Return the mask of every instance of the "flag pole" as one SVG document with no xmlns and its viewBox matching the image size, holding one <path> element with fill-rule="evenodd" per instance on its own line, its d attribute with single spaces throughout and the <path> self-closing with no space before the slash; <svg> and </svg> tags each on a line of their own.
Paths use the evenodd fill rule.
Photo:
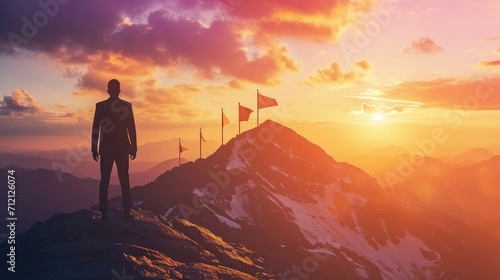
<svg viewBox="0 0 500 280">
<path fill-rule="evenodd" d="M 200 144 L 199 142 L 200 152 L 200 158 L 199 156 L 200 160 L 202 156 L 202 141 L 201 143 L 202 131 L 200 127 L 200 133 L 199 138 L 200 138 L 199 140 Z"/>
<path fill-rule="evenodd" d="M 224 117 L 223 108 L 221 108 L 221 129 L 222 133 L 221 138 L 221 142 L 222 144 L 220 145 L 224 145 Z"/>
<path fill-rule="evenodd" d="M 238 114 L 239 118 L 239 123 L 238 121 L 239 127 L 239 131 L 238 135 L 242 134 L 241 133 L 241 126 L 240 113 L 239 113 Z M 238 102 L 238 113 L 239 111 L 240 109 L 240 102 Z"/>
<path fill-rule="evenodd" d="M 259 92 L 257 88 L 257 126 L 259 126 L 259 111 L 258 96 Z"/>
<path fill-rule="evenodd" d="M 179 153 L 178 162 L 178 166 L 180 166 L 181 151 L 181 146 L 180 137 L 179 139 L 179 151 L 178 155 Z"/>
</svg>

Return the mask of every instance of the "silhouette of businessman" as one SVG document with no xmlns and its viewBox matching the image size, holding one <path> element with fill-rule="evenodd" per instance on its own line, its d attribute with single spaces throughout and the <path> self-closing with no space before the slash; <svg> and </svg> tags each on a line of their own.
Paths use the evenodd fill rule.
<svg viewBox="0 0 500 280">
<path fill-rule="evenodd" d="M 129 176 L 129 160 L 135 160 L 137 151 L 136 128 L 132 108 L 132 104 L 119 98 L 120 91 L 120 81 L 113 79 L 108 82 L 108 94 L 111 96 L 106 100 L 97 103 L 92 128 L 92 149 L 93 159 L 100 162 L 100 168 L 101 176 L 99 193 L 100 209 L 103 221 L 107 221 L 108 203 L 108 190 L 113 163 L 116 163 L 121 188 L 123 205 L 123 218 L 128 219 L 132 218 L 130 213 L 131 207 L 131 200 Z"/>
</svg>

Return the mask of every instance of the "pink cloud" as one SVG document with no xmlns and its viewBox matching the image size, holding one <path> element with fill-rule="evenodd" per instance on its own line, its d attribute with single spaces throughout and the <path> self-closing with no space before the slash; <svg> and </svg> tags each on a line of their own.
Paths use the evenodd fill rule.
<svg viewBox="0 0 500 280">
<path fill-rule="evenodd" d="M 439 52 L 443 50 L 443 48 L 439 46 L 432 40 L 428 38 L 422 37 L 418 39 L 413 41 L 412 42 L 406 49 L 405 47 L 404 53 L 411 54 L 429 54 Z"/>
</svg>

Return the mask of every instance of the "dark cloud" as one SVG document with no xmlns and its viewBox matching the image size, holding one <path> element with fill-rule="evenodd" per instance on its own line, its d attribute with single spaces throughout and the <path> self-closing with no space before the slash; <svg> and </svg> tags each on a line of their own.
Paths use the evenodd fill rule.
<svg viewBox="0 0 500 280">
<path fill-rule="evenodd" d="M 105 63 L 112 55 L 121 55 L 127 58 L 136 60 L 146 65 L 161 66 L 192 65 L 206 78 L 211 79 L 216 77 L 220 74 L 257 83 L 267 83 L 274 80 L 282 71 L 296 71 L 297 67 L 287 48 L 279 45 L 263 49 L 263 53 L 258 56 L 247 54 L 236 25 L 231 22 L 220 20 L 213 21 L 208 26 L 195 18 L 176 17 L 164 10 L 155 10 L 151 8 L 155 1 L 72 1 L 64 5 L 58 5 L 59 11 L 49 18 L 44 26 L 23 30 L 24 22 L 18 19 L 25 17 L 29 20 L 36 13 L 44 10 L 34 2 L 30 4 L 23 1 L 8 1 L 0 5 L 6 24 L 1 27 L 0 50 L 6 51 L 11 45 L 8 34 L 16 34 L 27 39 L 18 46 L 33 51 L 42 52 L 63 63 L 74 64 Z M 147 21 L 124 22 L 124 16 L 133 18 L 142 13 L 147 15 Z M 82 77 L 81 85 L 85 87 L 88 79 L 92 85 L 91 77 Z M 46 0 L 53 3 L 57 0 Z M 4 11 L 10 9 L 10 14 Z"/>
<path fill-rule="evenodd" d="M 404 53 L 411 54 L 429 54 L 439 52 L 443 50 L 443 48 L 439 46 L 432 40 L 428 38 L 422 37 L 418 39 L 413 41 L 412 42 L 406 49 L 405 47 Z"/>
<path fill-rule="evenodd" d="M 0 18 L 4 18 L 0 30 L 3 45 L 11 45 L 12 33 L 24 38 L 28 41 L 19 45 L 32 50 L 53 53 L 60 51 L 64 53 L 66 47 L 72 52 L 78 54 L 79 52 L 92 53 L 105 48 L 106 41 L 122 20 L 122 15 L 135 16 L 145 11 L 157 1 L 149 0 L 140 1 L 128 0 L 111 0 L 107 1 L 89 0 L 85 1 L 51 0 L 43 0 L 39 1 L 2 1 L 0 5 Z M 79 56 L 73 54 L 73 59 Z"/>
<path fill-rule="evenodd" d="M 0 116 L 12 116 L 28 114 L 33 114 L 41 110 L 41 108 L 36 102 L 35 98 L 28 92 L 24 90 L 16 90 L 9 96 L 4 96 L 3 101 L 0 101 Z"/>
<path fill-rule="evenodd" d="M 92 0 L 80 1 L 58 0 L 24 1 L 0 1 L 0 53 L 13 54 L 12 44 L 28 50 L 43 53 L 63 63 L 84 65 L 108 61 L 110 56 L 119 55 L 139 61 L 145 65 L 165 67 L 192 66 L 206 79 L 215 79 L 221 75 L 262 84 L 277 83 L 282 72 L 297 71 L 298 66 L 287 49 L 278 38 L 293 36 L 297 38 L 317 40 L 329 40 L 337 36 L 339 32 L 358 15 L 366 12 L 372 1 L 340 1 L 336 0 L 314 1 L 291 0 L 249 1 L 227 0 L 180 0 L 167 2 L 154 0 L 112 0 L 104 1 Z M 208 11 L 218 11 L 222 16 L 212 21 L 205 21 L 199 18 Z M 244 42 L 242 30 L 251 32 L 253 38 Z M 254 53 L 247 53 L 249 43 L 259 50 Z M 89 77 L 82 77 L 81 85 L 85 87 Z M 240 19 L 252 19 L 247 22 Z"/>
</svg>

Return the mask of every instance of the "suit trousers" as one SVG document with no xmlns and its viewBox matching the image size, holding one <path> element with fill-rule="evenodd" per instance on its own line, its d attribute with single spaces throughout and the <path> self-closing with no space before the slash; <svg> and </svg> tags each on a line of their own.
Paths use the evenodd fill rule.
<svg viewBox="0 0 500 280">
<path fill-rule="evenodd" d="M 100 210 L 103 215 L 106 215 L 108 211 L 108 191 L 112 168 L 115 162 L 118 173 L 119 180 L 121 187 L 122 198 L 123 206 L 123 210 L 124 214 L 129 214 L 131 209 L 131 195 L 129 177 L 129 154 L 121 152 L 116 152 L 112 151 L 114 152 L 102 153 L 100 156 L 100 167 L 101 177 L 99 193 L 100 206 Z"/>
</svg>

